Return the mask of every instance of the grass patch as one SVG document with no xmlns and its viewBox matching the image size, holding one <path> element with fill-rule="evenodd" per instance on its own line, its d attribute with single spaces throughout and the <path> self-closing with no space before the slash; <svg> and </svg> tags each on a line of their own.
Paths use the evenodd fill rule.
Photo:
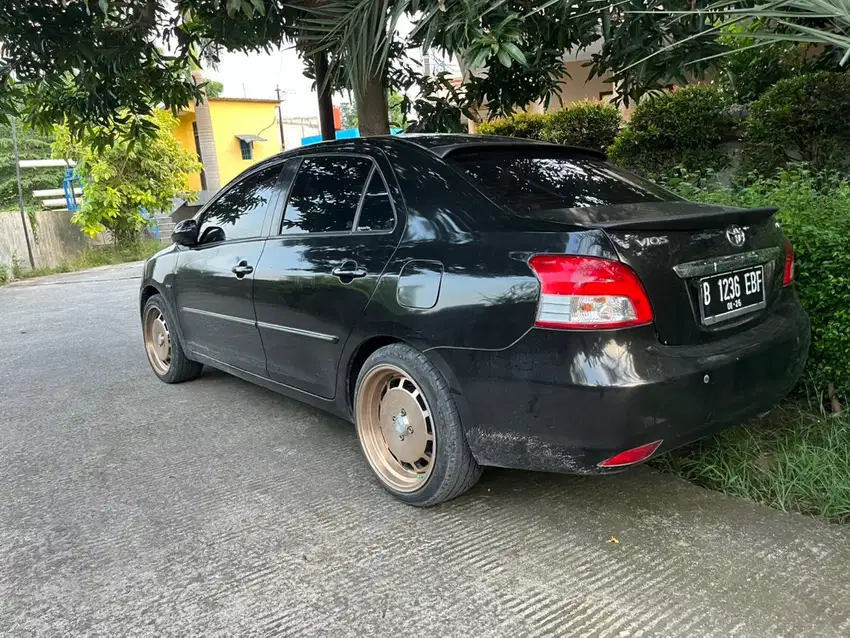
<svg viewBox="0 0 850 638">
<path fill-rule="evenodd" d="M 113 246 L 91 247 L 72 260 L 65 262 L 53 267 L 42 267 L 24 271 L 16 261 L 13 265 L 12 272 L 14 279 L 26 279 L 43 276 L 84 270 L 96 267 L 145 260 L 166 246 L 154 240 L 146 239 L 131 245 L 123 246 Z M 0 276 L 0 284 L 5 283 L 11 279 L 5 270 L 7 277 Z"/>
<path fill-rule="evenodd" d="M 730 429 L 710 438 L 659 458 L 652 462 L 655 467 L 678 475 L 699 485 L 784 511 L 794 511 L 818 516 L 837 523 L 850 523 L 850 415 L 847 411 L 832 415 L 818 413 L 797 404 L 786 404 L 744 427 Z"/>
</svg>

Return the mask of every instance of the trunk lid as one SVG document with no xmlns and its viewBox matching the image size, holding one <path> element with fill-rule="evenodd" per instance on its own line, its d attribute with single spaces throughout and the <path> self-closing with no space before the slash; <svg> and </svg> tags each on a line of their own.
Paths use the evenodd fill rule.
<svg viewBox="0 0 850 638">
<path fill-rule="evenodd" d="M 596 229 L 606 234 L 620 259 L 638 274 L 652 304 L 658 338 L 664 343 L 674 345 L 699 343 L 730 334 L 763 320 L 782 290 L 785 239 L 774 218 L 775 209 L 765 208 L 748 210 L 689 202 L 640 177 L 607 164 L 599 158 L 577 150 L 557 146 L 535 145 L 507 150 L 456 152 L 446 158 L 500 208 L 517 217 L 558 230 Z"/>
<path fill-rule="evenodd" d="M 654 231 L 680 231 L 684 230 L 697 231 L 713 228 L 725 228 L 732 225 L 756 224 L 773 216 L 777 212 L 776 208 L 743 209 L 690 202 L 685 200 L 673 200 L 669 201 L 645 202 L 549 209 L 537 211 L 530 216 L 542 220 L 590 228 L 609 230 Z"/>
<path fill-rule="evenodd" d="M 636 271 L 646 290 L 653 308 L 658 336 L 663 343 L 677 345 L 702 343 L 762 321 L 782 289 L 785 239 L 773 217 L 775 209 L 739 209 L 675 201 L 541 211 L 539 217 L 548 221 L 604 230 L 611 241 L 620 259 Z M 718 295 L 721 282 L 708 278 L 724 273 L 739 273 L 738 286 L 745 286 L 744 277 L 763 277 L 764 304 L 754 310 L 744 309 L 710 316 L 701 305 L 701 285 L 709 286 L 710 295 Z M 743 274 L 758 270 L 760 275 Z"/>
</svg>

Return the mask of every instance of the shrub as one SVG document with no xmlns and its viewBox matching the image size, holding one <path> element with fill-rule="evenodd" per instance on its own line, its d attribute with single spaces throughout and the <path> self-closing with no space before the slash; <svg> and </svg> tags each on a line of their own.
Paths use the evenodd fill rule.
<svg viewBox="0 0 850 638">
<path fill-rule="evenodd" d="M 816 169 L 840 169 L 846 166 L 850 147 L 850 73 L 820 72 L 779 81 L 751 105 L 749 119 L 746 125 L 742 171 L 756 171 L 767 174 L 791 161 L 804 161 Z"/>
<path fill-rule="evenodd" d="M 613 143 L 620 129 L 622 122 L 619 110 L 616 106 L 599 101 L 584 101 L 572 105 L 548 115 L 546 125 L 543 131 L 543 140 L 565 145 L 579 146 L 604 151 Z"/>
<path fill-rule="evenodd" d="M 168 112 L 158 111 L 144 119 L 150 130 L 148 135 L 132 138 L 132 122 L 121 138 L 111 146 L 100 149 L 97 141 L 105 136 L 102 129 L 94 128 L 81 139 L 73 138 L 68 127 L 57 127 L 57 137 L 53 150 L 56 155 L 77 159 L 77 170 L 85 181 L 85 195 L 80 209 L 74 214 L 72 221 L 91 237 L 108 228 L 116 243 L 132 243 L 137 240 L 139 231 L 148 224 L 148 219 L 143 213 L 143 209 L 152 215 L 162 211 L 171 211 L 173 198 L 194 199 L 195 193 L 189 188 L 188 174 L 201 168 L 196 155 L 183 149 L 172 134 L 178 120 Z"/>
<path fill-rule="evenodd" d="M 526 138 L 539 140 L 542 139 L 542 134 L 547 117 L 543 114 L 520 112 L 510 117 L 497 119 L 489 122 L 482 123 L 478 128 L 478 133 L 486 135 L 495 135 Z"/>
<path fill-rule="evenodd" d="M 605 151 L 613 142 L 621 126 L 621 116 L 616 106 L 599 101 L 586 101 L 573 104 L 554 112 L 546 114 L 519 113 L 513 116 L 484 123 L 479 127 L 478 132 L 482 134 L 530 138 L 566 145 L 578 146 Z"/>
<path fill-rule="evenodd" d="M 755 179 L 748 186 L 734 190 L 716 185 L 704 186 L 684 180 L 668 180 L 665 184 L 687 198 L 705 202 L 744 207 L 775 206 L 779 208 L 778 219 L 796 251 L 796 290 L 812 324 L 812 342 L 805 379 L 813 383 L 817 392 L 821 393 L 833 382 L 837 391 L 846 399 L 850 399 L 850 181 L 837 174 L 815 174 L 805 167 L 798 165 L 778 171 L 774 177 Z"/>
<path fill-rule="evenodd" d="M 664 174 L 676 166 L 681 166 L 690 171 L 719 170 L 729 166 L 729 157 L 720 146 L 735 137 L 734 122 L 727 112 L 725 101 L 717 88 L 709 86 L 689 86 L 670 93 L 655 94 L 641 101 L 634 111 L 631 121 L 616 139 L 609 151 L 612 160 L 625 167 L 649 174 Z"/>
<path fill-rule="evenodd" d="M 24 270 L 24 264 L 22 259 L 15 253 L 13 253 L 12 258 L 11 269 L 12 279 L 20 279 Z"/>
</svg>

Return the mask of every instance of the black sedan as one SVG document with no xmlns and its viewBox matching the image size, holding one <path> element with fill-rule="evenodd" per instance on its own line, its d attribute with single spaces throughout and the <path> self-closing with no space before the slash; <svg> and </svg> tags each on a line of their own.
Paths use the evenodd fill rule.
<svg viewBox="0 0 850 638">
<path fill-rule="evenodd" d="M 769 410 L 797 382 L 807 354 L 810 326 L 793 290 L 794 255 L 770 209 L 746 210 L 694 204 L 606 163 L 603 156 L 586 150 L 498 137 L 421 135 L 332 142 L 287 152 L 252 167 L 220 191 L 195 217 L 177 224 L 172 245 L 146 262 L 141 289 L 141 311 L 146 352 L 156 376 L 169 384 L 194 379 L 206 364 L 353 420 L 366 459 L 383 486 L 398 498 L 413 505 L 432 505 L 460 495 L 477 481 L 483 465 L 577 473 L 612 473 Z"/>
</svg>

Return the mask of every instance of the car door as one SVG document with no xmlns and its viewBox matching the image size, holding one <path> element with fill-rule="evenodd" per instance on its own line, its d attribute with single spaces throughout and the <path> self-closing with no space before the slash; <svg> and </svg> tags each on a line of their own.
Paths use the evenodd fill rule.
<svg viewBox="0 0 850 638">
<path fill-rule="evenodd" d="M 182 251 L 179 257 L 174 280 L 176 304 L 185 341 L 191 351 L 250 372 L 266 376 L 265 352 L 256 324 L 253 302 L 254 273 L 264 247 L 269 221 L 267 215 L 279 196 L 279 179 L 283 165 L 279 163 L 253 171 L 229 186 L 199 214 L 199 245 Z"/>
<path fill-rule="evenodd" d="M 333 398 L 340 355 L 346 340 L 369 300 L 384 268 L 399 242 L 400 227 L 384 173 L 375 160 L 368 156 L 316 154 L 302 158 L 290 187 L 280 228 L 273 228 L 255 276 L 255 306 L 259 328 L 266 351 L 268 373 L 272 379 L 325 398 Z"/>
</svg>

